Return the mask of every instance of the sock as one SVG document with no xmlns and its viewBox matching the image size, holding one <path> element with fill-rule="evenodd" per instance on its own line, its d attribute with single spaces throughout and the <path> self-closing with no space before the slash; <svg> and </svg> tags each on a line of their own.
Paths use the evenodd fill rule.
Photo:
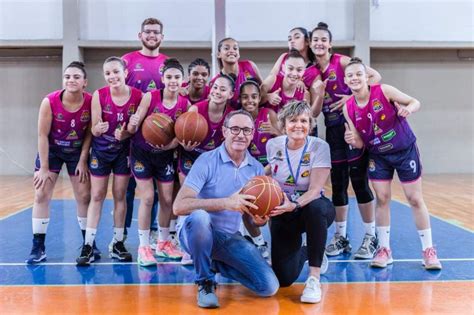
<svg viewBox="0 0 474 315">
<path fill-rule="evenodd" d="M 373 222 L 366 223 L 364 222 L 365 233 L 370 235 L 375 236 L 375 221 L 371 221 Z"/>
<path fill-rule="evenodd" d="M 87 217 L 80 217 L 78 216 L 77 218 L 79 226 L 81 230 L 85 230 L 87 227 Z"/>
<path fill-rule="evenodd" d="M 92 246 L 95 239 L 96 234 L 97 230 L 98 229 L 90 228 L 86 228 L 86 234 L 84 244 L 86 244 Z"/>
<path fill-rule="evenodd" d="M 140 229 L 138 230 L 139 240 L 140 246 L 149 246 L 149 240 L 150 230 L 140 230 Z"/>
<path fill-rule="evenodd" d="M 344 237 L 346 237 L 346 235 L 347 221 L 343 221 L 339 222 L 335 222 L 336 224 L 336 233 Z"/>
<path fill-rule="evenodd" d="M 167 227 L 168 228 L 162 227 L 160 225 L 159 230 L 159 241 L 164 241 L 168 240 L 170 232 L 169 234 L 169 231 L 170 229 Z"/>
<path fill-rule="evenodd" d="M 177 220 L 175 219 L 171 219 L 170 222 L 169 230 L 171 233 L 176 232 L 176 226 Z"/>
<path fill-rule="evenodd" d="M 376 227 L 378 240 L 379 242 L 379 247 L 383 247 L 390 248 L 390 226 L 379 226 L 381 227 Z"/>
<path fill-rule="evenodd" d="M 262 234 L 258 235 L 260 236 L 252 237 L 253 242 L 258 246 L 261 246 L 265 244 L 265 241 Z"/>
<path fill-rule="evenodd" d="M 432 239 L 431 228 L 423 230 L 418 230 L 418 232 L 422 245 L 422 247 L 423 251 L 427 249 L 428 248 L 433 247 L 432 243 Z"/>
<path fill-rule="evenodd" d="M 46 234 L 50 219 L 48 218 L 32 218 L 32 230 L 33 234 Z"/>
<path fill-rule="evenodd" d="M 124 237 L 124 228 L 118 228 L 114 227 L 114 243 L 117 242 L 122 242 Z"/>
</svg>

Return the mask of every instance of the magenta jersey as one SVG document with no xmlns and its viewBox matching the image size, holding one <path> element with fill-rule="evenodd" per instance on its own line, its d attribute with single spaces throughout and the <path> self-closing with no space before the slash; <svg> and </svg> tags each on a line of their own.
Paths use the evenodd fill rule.
<svg viewBox="0 0 474 315">
<path fill-rule="evenodd" d="M 357 105 L 354 95 L 349 99 L 346 104 L 349 116 L 353 122 L 363 141 L 370 152 L 375 154 L 388 153 L 393 153 L 407 148 L 415 142 L 416 138 L 408 124 L 407 119 L 397 116 L 397 111 L 393 103 L 389 102 L 383 93 L 380 85 L 372 85 L 370 88 L 370 96 L 368 104 L 362 108 Z"/>
<path fill-rule="evenodd" d="M 240 109 L 239 96 L 240 98 L 240 85 L 247 80 L 251 78 L 256 78 L 256 72 L 252 66 L 249 60 L 243 60 L 238 62 L 239 73 L 238 74 L 235 82 L 234 95 L 229 104 L 235 109 Z M 210 82 L 209 86 L 212 86 L 214 82 L 221 74 L 217 74 Z"/>
<path fill-rule="evenodd" d="M 192 100 L 189 95 L 189 94 L 184 97 L 189 101 L 191 105 L 193 105 L 206 100 L 208 99 L 210 91 L 210 89 L 209 85 L 205 85 L 203 91 L 203 93 L 198 100 Z M 187 88 L 190 83 L 186 82 L 187 83 L 183 83 L 182 87 Z"/>
<path fill-rule="evenodd" d="M 208 126 L 208 133 L 205 139 L 201 143 L 195 150 L 200 153 L 212 150 L 216 148 L 221 145 L 224 139 L 222 131 L 222 127 L 226 116 L 229 112 L 233 110 L 231 106 L 227 105 L 224 110 L 224 114 L 219 122 L 212 122 L 209 117 L 209 101 L 208 100 L 195 104 L 198 109 L 199 114 L 201 114 L 206 119 Z"/>
<path fill-rule="evenodd" d="M 260 126 L 264 122 L 269 122 L 269 110 L 271 109 L 265 108 L 260 108 L 257 116 L 255 120 L 255 131 L 253 139 L 249 147 L 249 151 L 253 157 L 257 159 L 261 163 L 265 165 L 267 164 L 266 149 L 266 145 L 268 140 L 274 137 L 274 135 L 267 133 L 262 132 Z"/>
<path fill-rule="evenodd" d="M 61 148 L 69 153 L 80 152 L 91 118 L 91 101 L 92 97 L 89 93 L 83 92 L 83 103 L 81 107 L 73 113 L 65 109 L 62 101 L 62 97 L 64 90 L 58 90 L 47 95 L 52 113 L 52 121 L 49 135 L 48 136 L 50 148 L 54 147 Z"/>
<path fill-rule="evenodd" d="M 165 88 L 161 79 L 162 77 L 162 70 L 164 65 L 164 61 L 169 57 L 161 53 L 155 57 L 143 55 L 139 50 L 125 54 L 122 58 L 125 62 L 128 70 L 128 74 L 126 80 L 126 84 L 136 88 L 145 93 L 152 90 Z"/>
<path fill-rule="evenodd" d="M 309 90 L 317 76 L 321 74 L 320 70 L 314 65 L 308 64 L 303 75 L 303 81 L 307 89 Z M 279 74 L 280 75 L 284 77 L 285 73 L 284 65 L 288 57 L 288 53 L 285 53 L 281 65 L 280 63 Z"/>
<path fill-rule="evenodd" d="M 170 108 L 166 108 L 162 102 L 163 94 L 163 90 L 155 90 L 151 92 L 151 99 L 149 107 L 147 113 L 146 117 L 154 113 L 162 113 L 167 115 L 174 121 L 183 113 L 187 111 L 187 107 L 188 101 L 184 96 L 178 95 L 178 99 L 174 106 Z M 156 152 L 161 150 L 155 148 L 148 144 L 145 140 L 143 136 L 142 130 L 142 126 L 141 126 L 135 135 L 132 140 L 134 144 L 147 151 Z"/>
<path fill-rule="evenodd" d="M 270 90 L 269 89 L 268 93 L 272 93 L 276 91 L 277 89 L 281 88 L 281 92 L 280 90 L 279 95 L 281 97 L 281 101 L 278 105 L 274 106 L 267 103 L 265 106 L 272 109 L 276 112 L 278 113 L 284 105 L 293 100 L 297 100 L 299 101 L 304 100 L 304 96 L 305 92 L 303 91 L 298 91 L 298 89 L 295 89 L 294 95 L 290 96 L 286 95 L 283 90 L 283 83 L 284 77 L 280 75 L 277 75 L 274 83 Z"/>
<path fill-rule="evenodd" d="M 339 62 L 344 55 L 336 54 L 331 55 L 329 64 L 326 70 L 322 74 L 322 81 L 328 79 L 325 92 L 322 109 L 325 119 L 325 125 L 328 127 L 336 126 L 344 124 L 345 121 L 342 110 L 338 111 L 330 112 L 329 105 L 341 99 L 334 94 L 347 95 L 351 94 L 350 88 L 344 83 L 344 70 Z"/>
<path fill-rule="evenodd" d="M 116 140 L 114 134 L 116 129 L 120 127 L 124 124 L 128 124 L 130 116 L 135 113 L 142 98 L 142 94 L 140 90 L 130 87 L 130 98 L 124 105 L 120 106 L 115 104 L 112 98 L 109 85 L 98 90 L 99 100 L 101 106 L 103 122 L 109 122 L 109 127 L 107 132 L 98 137 L 93 137 L 92 146 L 96 151 L 106 151 L 110 153 L 118 152 L 127 147 L 130 143 L 129 139 L 121 141 Z"/>
</svg>

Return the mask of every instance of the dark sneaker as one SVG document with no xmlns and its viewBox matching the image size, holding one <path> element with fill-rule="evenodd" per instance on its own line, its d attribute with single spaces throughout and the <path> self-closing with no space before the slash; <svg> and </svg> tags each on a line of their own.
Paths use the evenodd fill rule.
<svg viewBox="0 0 474 315">
<path fill-rule="evenodd" d="M 336 233 L 331 240 L 330 244 L 326 247 L 326 252 L 327 256 L 335 256 L 339 255 L 344 252 L 344 253 L 348 253 L 352 250 L 348 237 L 343 237 L 343 236 Z"/>
<path fill-rule="evenodd" d="M 94 260 L 98 260 L 101 259 L 101 251 L 97 248 L 96 243 L 94 240 L 92 248 L 93 250 Z"/>
<path fill-rule="evenodd" d="M 378 245 L 378 241 L 376 237 L 372 235 L 369 234 L 365 234 L 363 241 L 360 247 L 354 255 L 354 258 L 359 259 L 372 259 L 377 249 Z"/>
<path fill-rule="evenodd" d="M 112 247 L 112 251 L 110 253 L 110 257 L 113 258 L 120 260 L 118 261 L 127 262 L 131 262 L 132 260 L 132 256 L 127 250 L 124 245 L 123 241 L 118 241 L 114 243 Z"/>
<path fill-rule="evenodd" d="M 83 245 L 80 256 L 76 259 L 76 262 L 78 266 L 86 266 L 90 265 L 91 262 L 95 262 L 94 261 L 93 247 L 88 244 L 84 244 L 86 245 Z"/>
<path fill-rule="evenodd" d="M 216 283 L 212 280 L 206 280 L 198 284 L 198 289 L 197 298 L 198 306 L 204 308 L 218 308 L 219 306 L 218 300 L 216 295 L 215 293 L 216 287 Z"/>
<path fill-rule="evenodd" d="M 45 235 L 35 234 L 34 235 L 32 249 L 28 258 L 25 262 L 28 264 L 37 264 L 41 262 L 46 260 L 45 247 L 44 243 L 45 237 Z"/>
</svg>

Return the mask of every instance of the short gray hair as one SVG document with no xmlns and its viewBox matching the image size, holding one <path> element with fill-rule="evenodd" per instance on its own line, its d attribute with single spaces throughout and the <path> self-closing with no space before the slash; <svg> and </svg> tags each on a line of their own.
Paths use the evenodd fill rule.
<svg viewBox="0 0 474 315">
<path fill-rule="evenodd" d="M 309 133 L 315 125 L 315 121 L 311 114 L 311 109 L 308 103 L 305 101 L 292 100 L 285 105 L 278 113 L 278 122 L 281 129 L 284 130 L 286 126 L 286 118 L 290 118 L 304 114 L 308 115 L 310 123 L 310 128 Z"/>
<path fill-rule="evenodd" d="M 238 110 L 237 110 L 229 112 L 226 116 L 224 122 L 224 126 L 227 127 L 230 120 L 233 116 L 241 114 L 246 116 L 249 117 L 252 123 L 252 125 L 254 124 L 254 120 L 251 114 L 248 112 L 242 109 Z"/>
</svg>

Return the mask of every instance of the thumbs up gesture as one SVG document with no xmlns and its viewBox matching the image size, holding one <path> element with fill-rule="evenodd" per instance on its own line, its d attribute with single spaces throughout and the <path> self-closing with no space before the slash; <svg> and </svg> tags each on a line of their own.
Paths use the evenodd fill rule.
<svg viewBox="0 0 474 315">
<path fill-rule="evenodd" d="M 130 117 L 129 121 L 129 125 L 134 126 L 132 127 L 137 127 L 140 121 L 141 108 L 139 107 L 135 113 Z"/>
<path fill-rule="evenodd" d="M 128 137 L 128 133 L 126 130 L 126 122 L 125 122 L 121 125 L 119 124 L 114 133 L 115 139 L 119 141 L 121 141 Z"/>
<path fill-rule="evenodd" d="M 268 94 L 267 97 L 268 97 L 268 101 L 271 105 L 275 106 L 279 105 L 282 99 L 279 94 L 280 94 L 281 90 L 281 88 L 279 88 L 273 92 Z"/>
<path fill-rule="evenodd" d="M 103 122 L 101 115 L 100 117 L 99 115 L 98 122 L 95 127 L 96 132 L 98 135 L 98 136 L 102 135 L 102 134 L 107 132 L 109 128 L 109 122 Z"/>
<path fill-rule="evenodd" d="M 394 102 L 395 107 L 397 110 L 397 114 L 398 116 L 406 118 L 407 117 L 411 114 L 411 111 L 407 108 L 409 107 L 401 105 L 397 102 Z"/>
<path fill-rule="evenodd" d="M 344 139 L 348 145 L 355 146 L 356 142 L 355 135 L 354 131 L 353 131 L 347 122 L 345 124 L 345 128 Z"/>
</svg>

